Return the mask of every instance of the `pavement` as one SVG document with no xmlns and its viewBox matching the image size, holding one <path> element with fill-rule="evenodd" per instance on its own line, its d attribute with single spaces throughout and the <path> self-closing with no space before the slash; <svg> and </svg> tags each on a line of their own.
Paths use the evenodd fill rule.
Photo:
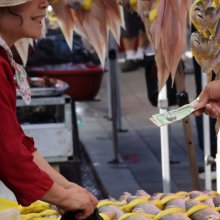
<svg viewBox="0 0 220 220">
<path fill-rule="evenodd" d="M 109 119 L 108 92 L 108 72 L 104 74 L 100 90 L 95 100 L 80 102 L 76 102 L 76 108 L 79 125 L 79 137 L 82 144 L 84 151 L 89 159 L 94 175 L 104 197 L 110 197 L 118 198 L 124 191 L 134 193 L 139 189 L 143 189 L 151 194 L 158 192 L 163 192 L 163 183 L 170 181 L 171 192 L 184 191 L 189 191 L 193 190 L 192 181 L 187 154 L 186 141 L 181 121 L 169 126 L 169 150 L 170 180 L 162 177 L 161 153 L 160 134 L 160 129 L 153 124 L 148 120 L 151 115 L 159 112 L 158 108 L 151 105 L 147 93 L 147 88 L 145 78 L 145 68 L 141 67 L 137 70 L 132 72 L 122 73 L 119 67 L 118 72 L 120 92 L 121 114 L 121 128 L 118 132 L 118 155 L 114 150 L 112 120 Z M 195 82 L 191 59 L 185 59 L 185 85 L 190 101 L 195 100 Z M 198 145 L 198 136 L 194 116 L 190 116 L 193 138 L 193 143 L 196 153 L 197 163 L 200 167 L 204 165 L 203 157 L 203 153 Z M 204 191 L 204 179 L 200 178 L 200 189 Z M 119 163 L 113 163 L 116 154 L 119 159 Z M 215 181 L 213 181 L 213 190 L 215 190 Z M 170 108 L 177 108 L 176 105 Z"/>
</svg>

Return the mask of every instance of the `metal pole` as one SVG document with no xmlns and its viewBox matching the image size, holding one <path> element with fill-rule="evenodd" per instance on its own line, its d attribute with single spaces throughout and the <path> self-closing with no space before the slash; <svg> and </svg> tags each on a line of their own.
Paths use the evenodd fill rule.
<svg viewBox="0 0 220 220">
<path fill-rule="evenodd" d="M 118 77 L 119 69 L 119 65 L 117 65 L 116 68 L 117 69 L 115 77 L 116 77 L 115 84 L 116 82 L 116 89 L 117 105 L 117 112 L 118 118 L 117 116 L 118 131 L 120 132 L 122 132 L 127 131 L 122 128 L 122 122 L 121 118 L 122 120 L 121 113 L 121 103 L 120 88 L 119 75 Z"/>
<path fill-rule="evenodd" d="M 74 156 L 79 157 L 77 158 L 81 158 L 80 147 L 79 135 L 78 131 L 77 118 L 76 109 L 75 102 L 72 98 L 72 105 L 71 103 L 72 111 L 72 122 L 73 128 L 72 126 L 73 132 L 73 148 Z"/>
<path fill-rule="evenodd" d="M 109 66 L 110 70 L 109 70 L 111 77 L 110 86 L 111 84 L 111 97 L 112 115 L 112 119 L 113 137 L 113 143 L 114 155 L 114 159 L 108 163 L 119 163 L 119 159 L 118 142 L 118 125 L 117 120 L 118 116 L 117 103 L 117 97 L 116 86 L 117 86 L 115 82 L 116 80 L 116 64 L 115 66 L 117 56 L 116 52 L 114 49 L 110 49 L 109 52 Z"/>
<path fill-rule="evenodd" d="M 110 63 L 111 61 L 111 65 L 109 65 L 109 70 L 110 74 L 108 80 L 109 78 L 109 83 L 107 83 L 107 87 L 108 85 L 109 84 L 114 83 L 116 104 L 117 116 L 117 127 L 119 131 L 123 131 L 122 127 L 121 112 L 121 107 L 120 90 L 120 86 L 118 73 L 119 71 L 119 66 L 117 60 L 117 44 L 113 37 L 113 36 L 110 32 L 109 37 L 109 51 L 114 51 L 116 58 L 113 60 L 109 61 Z M 112 118 L 112 110 L 111 103 L 113 103 L 110 100 L 108 107 L 109 105 L 109 118 Z M 112 75 L 111 73 L 112 71 L 112 67 L 114 70 L 114 80 L 111 79 Z M 113 93 L 110 91 L 108 97 L 108 98 L 112 99 L 111 95 Z M 107 89 L 108 89 L 109 87 L 111 91 L 112 85 L 111 84 Z"/>
<path fill-rule="evenodd" d="M 112 112 L 111 97 L 111 74 L 109 70 L 107 73 L 107 79 L 106 77 L 107 83 L 107 101 L 108 113 L 107 117 L 110 121 L 112 118 Z M 110 69 L 110 67 L 109 62 L 108 60 L 108 65 Z"/>
<path fill-rule="evenodd" d="M 203 114 L 203 134 L 204 152 L 204 156 L 205 174 L 205 188 L 209 190 L 211 190 L 212 186 L 211 171 L 211 163 L 208 162 L 207 158 L 209 158 L 211 154 L 210 145 L 210 123 L 209 116 Z M 202 87 L 204 88 L 207 84 L 207 74 L 202 72 Z"/>
<path fill-rule="evenodd" d="M 164 193 L 168 193 L 171 191 L 170 174 L 169 154 L 169 141 L 168 126 L 164 126 L 160 128 L 161 149 L 161 155 L 162 171 L 163 187 L 163 191 Z M 160 113 L 164 113 L 167 112 L 168 108 L 167 90 L 166 85 L 162 88 L 162 89 L 159 94 L 158 101 L 159 111 Z"/>
</svg>

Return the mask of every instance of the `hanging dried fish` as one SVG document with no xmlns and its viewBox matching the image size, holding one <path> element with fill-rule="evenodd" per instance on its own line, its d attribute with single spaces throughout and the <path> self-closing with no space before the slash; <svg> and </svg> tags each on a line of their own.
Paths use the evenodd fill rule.
<svg viewBox="0 0 220 220">
<path fill-rule="evenodd" d="M 220 49 L 219 45 L 220 39 L 220 4 L 219 0 L 196 0 L 193 4 L 190 11 L 190 18 L 192 22 L 197 30 L 197 32 L 192 33 L 190 42 L 191 44 L 192 52 L 195 58 L 201 67 L 203 72 L 207 73 L 209 82 L 211 80 L 212 72 L 219 74 L 220 72 L 220 63 L 219 65 L 220 57 Z"/>
<path fill-rule="evenodd" d="M 147 37 L 150 42 L 152 46 L 153 44 L 152 36 L 150 32 L 150 27 L 152 20 L 151 22 L 150 17 L 149 15 L 152 10 L 153 10 L 155 3 L 154 1 L 142 0 L 138 0 L 137 3 L 137 12 L 141 18 L 144 24 Z"/>
<path fill-rule="evenodd" d="M 51 0 L 50 3 L 53 9 L 53 10 L 56 15 L 58 19 L 58 23 L 63 33 L 70 50 L 72 50 L 73 35 L 74 27 L 74 20 L 72 15 L 71 10 L 67 5 L 67 1 L 69 0 Z"/>
<path fill-rule="evenodd" d="M 108 36 L 108 29 L 106 16 L 105 11 L 105 6 L 102 1 L 98 0 L 93 0 L 93 2 L 92 6 L 90 10 L 86 10 L 82 8 L 80 8 L 77 10 L 71 9 L 71 12 L 75 22 L 74 29 L 77 32 L 89 41 L 92 46 L 93 46 L 97 53 L 101 62 L 102 66 L 104 66 L 104 64 L 106 53 L 107 44 Z"/>
<path fill-rule="evenodd" d="M 107 0 L 102 0 L 106 8 L 105 8 L 107 20 L 108 25 L 117 43 L 120 44 L 121 26 L 122 20 L 119 3 L 118 4 L 118 0 L 111 0 L 105 1 Z"/>
<path fill-rule="evenodd" d="M 138 13 L 141 17 L 145 25 L 147 35 L 155 50 L 155 58 L 157 66 L 158 79 L 159 90 L 163 87 L 171 73 L 173 79 L 174 79 L 178 65 L 185 48 L 186 42 L 185 35 L 186 37 L 186 20 L 187 10 L 188 6 L 191 1 L 183 0 L 175 0 L 171 1 L 167 0 L 156 0 L 152 1 L 144 0 L 138 0 L 137 5 L 137 9 Z"/>
<path fill-rule="evenodd" d="M 220 71 L 219 63 L 220 59 L 220 50 L 217 35 L 220 30 L 218 27 L 218 31 L 213 39 L 209 39 L 202 36 L 202 33 L 197 31 L 197 32 L 192 33 L 190 42 L 192 51 L 193 54 L 198 63 L 201 67 L 202 71 L 208 74 L 210 80 L 211 75 L 211 71 L 214 71 L 217 75 Z"/>
<path fill-rule="evenodd" d="M 214 35 L 216 31 L 217 24 L 220 17 L 220 8 L 218 5 L 212 3 L 214 2 L 210 0 L 198 0 L 193 3 L 193 4 L 190 11 L 190 15 L 191 21 L 197 30 L 202 33 L 203 37 L 209 38 L 214 36 Z"/>
</svg>

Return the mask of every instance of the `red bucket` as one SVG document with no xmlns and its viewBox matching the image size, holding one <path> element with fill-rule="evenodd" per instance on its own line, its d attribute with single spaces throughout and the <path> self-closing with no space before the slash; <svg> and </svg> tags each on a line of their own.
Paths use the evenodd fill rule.
<svg viewBox="0 0 220 220">
<path fill-rule="evenodd" d="M 90 64 L 76 64 L 68 63 L 66 64 L 46 65 L 38 66 L 32 66 L 27 68 L 28 74 L 30 76 L 39 76 L 41 77 L 46 76 L 50 78 L 56 78 L 64 81 L 68 83 L 69 87 L 66 91 L 67 94 L 71 96 L 73 100 L 79 101 L 86 100 L 92 100 L 97 94 L 100 88 L 101 83 L 104 70 L 101 67 Z"/>
</svg>

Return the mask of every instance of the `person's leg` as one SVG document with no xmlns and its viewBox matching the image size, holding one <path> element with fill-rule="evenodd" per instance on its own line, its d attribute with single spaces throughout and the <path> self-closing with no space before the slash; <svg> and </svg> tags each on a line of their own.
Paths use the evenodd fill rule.
<svg viewBox="0 0 220 220">
<path fill-rule="evenodd" d="M 137 18 L 137 14 L 133 13 L 132 14 L 124 9 L 124 14 L 125 24 L 126 30 L 122 29 L 121 38 L 122 36 L 122 42 L 124 47 L 125 57 L 125 62 L 123 63 L 121 68 L 122 72 L 126 72 L 136 70 L 138 67 L 136 60 L 136 45 L 138 33 Z"/>
<path fill-rule="evenodd" d="M 145 51 L 147 48 L 149 44 L 149 43 L 146 33 L 145 27 L 143 22 L 139 16 L 137 17 L 138 31 L 139 29 L 138 34 L 138 39 L 137 54 L 136 52 L 137 56 L 137 59 L 140 60 L 144 60 L 145 52 Z"/>
<path fill-rule="evenodd" d="M 125 59 L 128 60 L 135 60 L 136 48 L 136 37 L 130 37 L 132 38 L 124 37 L 123 36 L 122 41 L 125 51 Z"/>
<path fill-rule="evenodd" d="M 136 56 L 137 60 L 143 60 L 145 55 L 145 50 L 146 50 L 149 43 L 149 42 L 145 33 L 146 32 L 140 31 L 139 30 L 138 41 L 138 48 L 137 46 Z"/>
<path fill-rule="evenodd" d="M 129 38 L 123 37 L 125 38 L 122 38 L 123 45 L 125 50 L 125 62 L 122 64 L 121 68 L 122 72 L 127 72 L 136 70 L 138 67 L 136 60 L 136 49 L 135 51 L 136 45 L 136 38 Z"/>
</svg>

